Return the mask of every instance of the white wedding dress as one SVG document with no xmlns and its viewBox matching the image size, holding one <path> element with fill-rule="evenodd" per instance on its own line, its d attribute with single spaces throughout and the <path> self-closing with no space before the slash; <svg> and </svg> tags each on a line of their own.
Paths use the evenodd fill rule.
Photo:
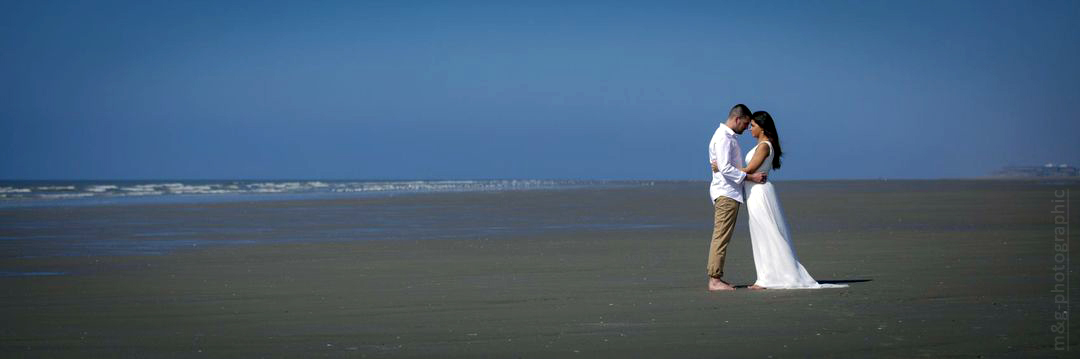
<svg viewBox="0 0 1080 359">
<path fill-rule="evenodd" d="M 757 276 L 756 285 L 770 289 L 799 289 L 842 288 L 848 285 L 828 284 L 820 284 L 814 280 L 799 261 L 792 243 L 789 230 L 777 195 L 771 180 L 763 184 L 745 181 L 746 205 L 749 216 L 749 227 Z M 768 173 L 772 168 L 773 151 L 772 144 L 766 141 L 770 153 L 756 172 Z M 755 146 L 746 156 L 746 163 L 750 162 L 759 146 Z"/>
</svg>

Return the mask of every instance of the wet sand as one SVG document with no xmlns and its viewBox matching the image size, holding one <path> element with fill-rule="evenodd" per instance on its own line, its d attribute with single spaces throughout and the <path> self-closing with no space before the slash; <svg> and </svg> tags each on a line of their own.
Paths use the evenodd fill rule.
<svg viewBox="0 0 1080 359">
<path fill-rule="evenodd" d="M 348 238 L 187 247 L 165 255 L 20 257 L 0 258 L 0 272 L 63 272 L 67 275 L 2 277 L 0 357 L 461 357 L 892 357 L 1065 356 L 1054 350 L 1054 233 L 1051 202 L 1055 190 L 1080 189 L 1076 182 L 988 181 L 905 181 L 891 184 L 874 181 L 778 182 L 801 261 L 818 281 L 851 284 L 847 289 L 706 292 L 704 269 L 712 216 L 703 182 L 665 183 L 652 187 L 614 189 L 427 194 L 393 198 L 138 206 L 109 208 L 10 210 L 1 214 L 47 218 L 89 218 L 137 213 L 189 213 L 192 223 L 217 219 L 242 220 L 268 205 L 289 208 L 333 207 L 361 212 L 374 206 L 428 204 L 416 218 L 430 218 L 467 204 L 476 219 L 521 230 L 419 234 L 420 238 L 352 240 Z M 752 284 L 754 271 L 743 209 L 727 262 L 728 279 L 738 285 Z M 646 226 L 587 226 L 589 216 L 598 213 Z M 27 242 L 0 243 L 0 253 L 20 253 Z M 321 228 L 281 224 L 281 230 L 301 234 Z M 577 222 L 581 225 L 560 227 L 552 224 Z"/>
</svg>

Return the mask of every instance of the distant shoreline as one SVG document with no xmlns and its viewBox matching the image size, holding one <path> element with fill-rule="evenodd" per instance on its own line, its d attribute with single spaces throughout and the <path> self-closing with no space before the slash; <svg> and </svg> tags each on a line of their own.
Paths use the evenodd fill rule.
<svg viewBox="0 0 1080 359">
<path fill-rule="evenodd" d="M 573 181 L 580 182 L 695 182 L 701 181 L 708 182 L 708 179 L 643 178 L 623 179 L 590 179 L 568 178 L 466 178 L 444 179 L 338 179 L 316 178 L 275 179 L 241 178 L 237 179 L 229 178 L 218 179 L 210 178 L 200 178 L 186 179 L 182 178 L 164 179 L 157 178 L 145 179 L 107 179 L 0 179 L 0 184 L 11 182 L 65 182 L 80 183 L 103 182 L 224 182 L 228 181 L 249 182 L 310 182 L 314 181 L 337 182 L 410 182 L 423 181 L 427 182 L 446 181 L 542 181 L 565 182 Z M 925 181 L 946 180 L 997 180 L 1001 179 L 1010 180 L 1039 179 L 1076 179 L 1080 180 L 1080 176 L 1009 176 L 987 175 L 986 176 L 958 177 L 908 178 L 904 177 L 894 178 L 885 177 L 865 178 L 789 178 L 776 179 L 778 181 L 859 181 L 884 180 L 890 181 L 899 180 Z"/>
</svg>

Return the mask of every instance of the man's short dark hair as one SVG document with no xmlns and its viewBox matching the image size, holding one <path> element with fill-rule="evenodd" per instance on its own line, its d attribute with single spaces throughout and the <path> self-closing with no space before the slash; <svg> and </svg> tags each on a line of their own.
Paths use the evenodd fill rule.
<svg viewBox="0 0 1080 359">
<path fill-rule="evenodd" d="M 742 118 L 744 117 L 749 118 L 752 114 L 750 110 L 746 105 L 742 104 L 738 104 L 733 106 L 729 113 L 728 118 Z"/>
</svg>

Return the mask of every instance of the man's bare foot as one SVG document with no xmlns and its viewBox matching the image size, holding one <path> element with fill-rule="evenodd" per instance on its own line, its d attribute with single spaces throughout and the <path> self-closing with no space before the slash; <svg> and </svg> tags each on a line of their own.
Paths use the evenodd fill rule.
<svg viewBox="0 0 1080 359">
<path fill-rule="evenodd" d="M 708 284 L 708 291 L 733 291 L 736 289 L 728 283 L 720 279 L 716 278 L 710 278 Z"/>
<path fill-rule="evenodd" d="M 751 286 L 750 285 L 749 289 L 754 290 L 764 290 L 768 288 L 764 287 L 755 284 Z"/>
</svg>

